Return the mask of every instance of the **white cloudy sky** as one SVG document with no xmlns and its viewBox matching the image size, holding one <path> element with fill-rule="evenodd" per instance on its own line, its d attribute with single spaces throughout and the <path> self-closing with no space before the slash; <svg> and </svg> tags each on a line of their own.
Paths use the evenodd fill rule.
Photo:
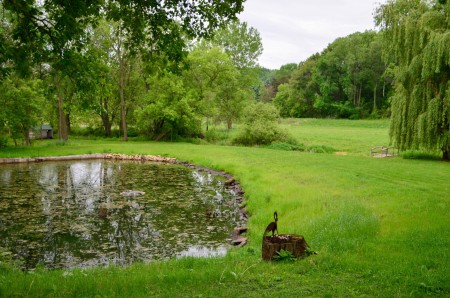
<svg viewBox="0 0 450 298">
<path fill-rule="evenodd" d="M 272 69 L 277 69 L 282 65 L 289 63 L 298 63 L 305 60 L 315 53 L 320 52 L 338 37 L 343 37 L 352 33 L 375 29 L 373 14 L 376 7 L 386 0 L 247 0 L 244 4 L 244 11 L 239 17 L 241 21 L 247 22 L 249 26 L 256 28 L 261 35 L 264 51 L 259 60 L 259 65 Z"/>
</svg>

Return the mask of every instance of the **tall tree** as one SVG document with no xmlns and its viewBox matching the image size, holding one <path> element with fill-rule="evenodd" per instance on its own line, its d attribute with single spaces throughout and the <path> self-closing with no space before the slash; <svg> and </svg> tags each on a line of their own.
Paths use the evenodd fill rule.
<svg viewBox="0 0 450 298">
<path fill-rule="evenodd" d="M 85 29 L 96 24 L 99 18 L 103 15 L 118 22 L 122 22 L 127 30 L 128 44 L 131 48 L 143 45 L 152 50 L 163 49 L 174 57 L 180 56 L 184 41 L 183 37 L 185 33 L 192 37 L 205 37 L 235 18 L 243 9 L 243 0 L 225 0 L 221 1 L 199 0 L 177 0 L 165 1 L 143 0 L 113 0 L 109 1 L 95 0 L 90 1 L 80 0 L 63 1 L 57 0 L 36 1 L 10 0 L 3 0 L 2 4 L 11 25 L 12 39 L 5 39 L 7 32 L 0 32 L 0 40 L 7 41 L 0 49 L 8 58 L 23 66 L 33 61 L 38 61 L 45 59 L 46 53 L 55 51 L 59 52 L 68 42 L 81 48 L 85 45 L 84 35 Z"/>
<path fill-rule="evenodd" d="M 88 62 L 86 77 L 84 81 L 87 86 L 84 90 L 83 95 L 89 99 L 91 109 L 101 118 L 101 122 L 104 130 L 105 136 L 109 137 L 112 136 L 112 125 L 118 116 L 119 110 L 119 102 L 117 99 L 117 93 L 118 80 L 116 79 L 117 69 L 115 60 L 114 50 L 112 45 L 115 38 L 113 35 L 113 27 L 111 23 L 103 19 L 93 32 L 92 38 L 84 54 Z"/>
<path fill-rule="evenodd" d="M 245 96 L 242 96 L 245 91 L 241 89 L 238 81 L 240 76 L 239 72 L 233 64 L 229 56 L 217 47 L 211 48 L 200 45 L 188 55 L 189 69 L 185 72 L 186 86 L 191 88 L 192 92 L 195 92 L 199 102 L 199 111 L 206 119 L 207 131 L 211 119 L 218 118 L 226 121 L 228 128 L 232 127 L 232 121 L 239 117 L 240 112 Z"/>
<path fill-rule="evenodd" d="M 255 28 L 251 27 L 250 28 L 246 22 L 241 22 L 236 20 L 217 32 L 209 44 L 209 48 L 219 47 L 223 49 L 228 55 L 236 69 L 239 71 L 239 77 L 234 84 L 241 92 L 242 95 L 246 89 L 248 98 L 256 98 L 257 95 L 259 70 L 257 67 L 257 61 L 263 50 L 262 40 L 259 33 Z M 204 45 L 205 46 L 206 41 L 203 41 Z M 228 92 L 227 94 L 232 94 Z"/>
<path fill-rule="evenodd" d="M 44 100 L 42 84 L 40 80 L 28 79 L 24 80 L 15 75 L 11 75 L 0 83 L 0 103 L 2 111 L 0 114 L 0 125 L 3 124 L 10 133 L 16 143 L 16 140 L 21 138 L 26 145 L 31 145 L 29 132 L 31 128 L 39 123 L 42 115 Z"/>
<path fill-rule="evenodd" d="M 278 87 L 278 92 L 274 99 L 274 103 L 280 110 L 280 115 L 283 117 L 315 117 L 316 113 L 314 110 L 314 101 L 319 91 L 318 85 L 314 79 L 313 81 L 313 72 L 316 66 L 319 55 L 317 54 L 312 56 L 305 61 L 300 63 L 297 69 L 295 69 L 292 73 L 288 83 L 282 84 Z"/>
<path fill-rule="evenodd" d="M 201 129 L 201 118 L 196 111 L 196 101 L 189 92 L 186 92 L 182 77 L 172 73 L 165 72 L 161 74 L 155 74 L 148 77 L 147 81 L 148 91 L 143 98 L 135 112 L 138 128 L 150 137 L 156 140 L 164 138 L 178 136 L 199 136 Z"/>
<path fill-rule="evenodd" d="M 385 42 L 386 56 L 389 61 L 393 61 L 396 65 L 395 72 L 395 92 L 392 98 L 390 134 L 394 144 L 403 150 L 408 149 L 441 150 L 444 160 L 449 160 L 450 140 L 450 1 L 446 0 L 433 1 L 417 0 L 389 0 L 386 4 L 382 5 L 377 9 L 376 16 L 377 25 L 381 28 Z"/>
<path fill-rule="evenodd" d="M 245 22 L 234 21 L 226 27 L 218 31 L 213 40 L 214 44 L 223 48 L 230 57 L 234 65 L 239 69 L 244 69 L 253 68 L 257 65 L 257 61 L 263 50 L 262 40 L 259 33 L 255 28 L 251 27 Z"/>
</svg>

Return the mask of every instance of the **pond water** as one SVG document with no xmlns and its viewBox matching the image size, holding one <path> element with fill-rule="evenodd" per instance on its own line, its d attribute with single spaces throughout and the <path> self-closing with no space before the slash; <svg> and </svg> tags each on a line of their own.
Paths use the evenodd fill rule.
<svg viewBox="0 0 450 298">
<path fill-rule="evenodd" d="M 223 178 L 214 176 L 204 171 L 196 171 L 180 165 L 97 160 L 70 162 L 50 162 L 0 166 L 0 250 L 18 260 L 24 269 L 31 269 L 40 264 L 48 268 L 72 268 L 89 267 L 113 264 L 124 265 L 132 263 L 186 256 L 212 256 L 225 254 L 233 228 L 242 224 L 238 203 L 234 194 L 223 186 Z M 135 196 L 126 196 L 128 190 L 136 190 L 145 193 Z"/>
</svg>

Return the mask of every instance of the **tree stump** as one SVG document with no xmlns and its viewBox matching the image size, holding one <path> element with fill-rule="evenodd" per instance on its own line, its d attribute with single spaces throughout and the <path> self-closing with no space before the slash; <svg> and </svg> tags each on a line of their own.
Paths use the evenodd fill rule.
<svg viewBox="0 0 450 298">
<path fill-rule="evenodd" d="M 285 250 L 291 252 L 293 256 L 297 258 L 303 256 L 307 248 L 309 247 L 305 240 L 303 236 L 299 235 L 291 234 L 284 235 L 264 236 L 262 244 L 262 258 L 268 261 L 273 259 L 274 255 L 276 255 L 278 251 Z"/>
</svg>

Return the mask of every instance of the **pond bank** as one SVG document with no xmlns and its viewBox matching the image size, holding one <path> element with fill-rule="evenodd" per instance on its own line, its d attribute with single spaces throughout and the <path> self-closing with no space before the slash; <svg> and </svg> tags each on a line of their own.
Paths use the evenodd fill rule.
<svg viewBox="0 0 450 298">
<path fill-rule="evenodd" d="M 171 163 L 177 163 L 176 159 L 167 157 L 148 155 L 136 155 L 114 154 L 83 154 L 81 155 L 59 156 L 36 157 L 32 158 L 0 158 L 0 164 L 23 163 L 33 162 L 56 161 L 84 160 L 89 159 L 121 160 L 146 161 L 152 162 Z"/>
</svg>

